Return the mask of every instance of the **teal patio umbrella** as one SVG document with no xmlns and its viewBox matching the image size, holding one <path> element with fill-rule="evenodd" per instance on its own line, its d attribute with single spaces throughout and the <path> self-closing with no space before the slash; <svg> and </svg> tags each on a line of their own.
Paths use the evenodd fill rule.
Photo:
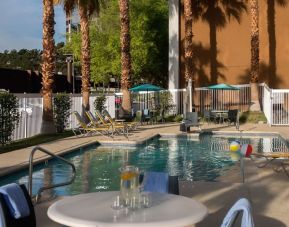
<svg viewBox="0 0 289 227">
<path fill-rule="evenodd" d="M 159 91 L 164 90 L 164 89 L 158 86 L 151 84 L 141 84 L 143 85 L 139 85 L 129 89 L 129 91 L 136 92 L 147 91 L 147 109 L 148 107 L 148 92 L 151 91 Z"/>
<path fill-rule="evenodd" d="M 221 84 L 211 85 L 207 87 L 207 89 L 212 90 L 221 90 L 222 92 L 223 95 L 223 90 L 234 90 L 239 91 L 240 89 L 240 88 L 230 85 L 223 83 Z M 239 110 L 239 107 L 238 108 Z"/>
<path fill-rule="evenodd" d="M 147 91 L 159 91 L 164 89 L 160 87 L 155 85 L 149 84 L 141 84 L 143 85 L 139 85 L 129 89 L 129 91 L 136 92 L 145 91 L 149 92 Z"/>
<path fill-rule="evenodd" d="M 207 87 L 207 89 L 214 90 L 240 90 L 239 88 L 234 86 L 222 83 L 222 84 L 211 85 Z"/>
</svg>

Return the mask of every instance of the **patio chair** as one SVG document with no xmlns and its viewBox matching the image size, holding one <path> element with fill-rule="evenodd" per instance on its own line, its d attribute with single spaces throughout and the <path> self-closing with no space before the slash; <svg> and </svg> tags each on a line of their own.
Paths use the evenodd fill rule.
<svg viewBox="0 0 289 227">
<path fill-rule="evenodd" d="M 140 181 L 144 190 L 144 191 L 155 192 L 167 193 L 179 195 L 179 187 L 178 176 L 169 176 L 168 173 L 162 172 L 154 172 L 150 171 L 140 175 Z"/>
<path fill-rule="evenodd" d="M 100 112 L 97 110 L 96 109 L 95 113 L 98 119 L 101 121 L 102 125 L 107 126 L 105 127 L 110 127 L 112 129 L 113 133 L 118 133 L 119 135 L 119 133 L 123 134 L 127 139 L 128 137 L 128 127 L 126 125 L 122 124 L 121 125 L 113 123 L 107 122 Z"/>
<path fill-rule="evenodd" d="M 197 112 L 187 112 L 185 116 L 185 118 L 181 123 L 180 127 L 180 131 L 184 131 L 186 132 L 190 131 L 190 127 L 198 127 L 199 130 L 201 130 L 199 121 Z"/>
<path fill-rule="evenodd" d="M 91 123 L 87 124 L 77 111 L 72 112 L 72 113 L 76 118 L 78 122 L 79 126 L 76 128 L 71 129 L 76 136 L 78 135 L 77 132 L 78 132 L 82 135 L 89 135 L 94 133 L 98 133 L 105 136 L 113 136 L 113 131 L 109 128 L 111 127 L 96 124 L 96 122 L 92 122 L 90 118 Z"/>
<path fill-rule="evenodd" d="M 26 215 L 22 217 L 15 218 L 15 213 L 11 211 L 11 204 L 9 204 L 7 195 L 4 195 L 1 191 L 0 196 L 0 226 L 5 227 L 36 227 L 36 220 L 34 208 L 31 199 L 25 186 L 26 185 L 19 185 L 15 184 L 15 186 L 13 184 L 12 187 L 21 187 L 20 188 L 20 189 L 23 193 L 23 194 L 25 201 L 21 200 L 20 202 L 19 199 L 14 201 L 16 206 L 22 206 L 22 210 L 24 204 L 22 203 L 26 203 L 27 204 L 26 208 L 28 206 L 29 211 L 27 216 Z"/>
<path fill-rule="evenodd" d="M 148 109 L 144 109 L 143 112 L 142 119 L 143 121 L 149 123 L 147 122 L 151 121 L 151 117 L 150 110 Z"/>
<path fill-rule="evenodd" d="M 229 110 L 228 113 L 228 120 L 229 126 L 231 123 L 235 123 L 234 124 L 236 127 L 236 129 L 239 129 L 239 116 L 238 112 L 239 113 L 238 109 L 232 109 L 234 110 Z"/>
<path fill-rule="evenodd" d="M 204 115 L 203 116 L 205 121 L 209 124 L 210 123 L 212 118 L 211 111 L 212 110 L 204 110 Z"/>
<path fill-rule="evenodd" d="M 233 226 L 239 214 L 242 213 L 241 227 L 254 227 L 254 222 L 253 220 L 250 202 L 245 198 L 242 198 L 238 200 L 230 209 L 223 220 L 221 227 L 229 227 Z"/>
</svg>

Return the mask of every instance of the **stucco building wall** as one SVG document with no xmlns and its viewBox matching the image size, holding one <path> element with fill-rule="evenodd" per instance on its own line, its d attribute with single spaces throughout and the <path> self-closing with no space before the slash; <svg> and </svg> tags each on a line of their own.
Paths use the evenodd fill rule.
<svg viewBox="0 0 289 227">
<path fill-rule="evenodd" d="M 289 88 L 289 9 L 289 0 L 286 6 L 281 6 L 272 0 L 259 0 L 259 21 L 260 43 L 260 75 L 259 82 L 266 82 L 272 88 Z M 217 83 L 240 84 L 249 83 L 250 79 L 249 73 L 250 67 L 250 14 L 249 5 L 247 5 L 247 12 L 243 13 L 240 24 L 234 20 L 230 20 L 225 27 L 217 30 L 217 48 L 218 52 L 217 59 L 220 64 L 218 68 L 219 74 L 217 78 Z M 211 84 L 210 71 L 210 41 L 209 37 L 210 32 L 208 23 L 196 20 L 193 24 L 193 31 L 194 35 L 193 40 L 195 47 L 194 53 L 197 60 L 194 64 L 196 65 L 195 78 L 197 87 L 205 86 Z M 184 88 L 186 84 L 184 78 L 184 52 L 183 48 L 184 36 L 184 25 L 183 10 L 180 10 L 180 77 L 180 82 L 179 87 Z M 270 5 L 271 14 L 268 9 L 268 3 L 275 3 L 275 14 L 272 5 Z M 268 21 L 274 21 L 272 14 L 275 18 L 275 23 L 271 24 L 268 32 Z M 271 15 L 269 19 L 267 15 Z M 276 43 L 274 40 L 274 33 L 275 37 Z"/>
</svg>

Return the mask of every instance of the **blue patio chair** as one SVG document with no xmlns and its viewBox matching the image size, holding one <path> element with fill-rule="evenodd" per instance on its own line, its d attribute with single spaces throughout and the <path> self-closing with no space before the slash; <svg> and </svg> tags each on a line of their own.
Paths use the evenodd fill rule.
<svg viewBox="0 0 289 227">
<path fill-rule="evenodd" d="M 178 176 L 169 176 L 168 173 L 162 172 L 156 172 L 150 171 L 152 172 L 146 172 L 140 176 L 140 180 L 142 183 L 143 189 L 144 191 L 155 192 L 167 193 L 179 195 L 179 189 Z"/>
<path fill-rule="evenodd" d="M 1 220 L 0 221 L 0 226 L 7 227 L 36 227 L 36 219 L 34 209 L 32 202 L 25 185 L 10 184 L 0 188 L 0 216 Z M 4 194 L 3 188 L 8 187 L 11 189 L 5 191 L 9 192 Z M 9 197 L 9 193 L 11 194 Z"/>
</svg>

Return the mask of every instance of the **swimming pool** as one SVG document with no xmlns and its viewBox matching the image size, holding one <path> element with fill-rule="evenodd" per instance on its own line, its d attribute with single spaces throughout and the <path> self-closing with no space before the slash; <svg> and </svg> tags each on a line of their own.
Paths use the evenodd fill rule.
<svg viewBox="0 0 289 227">
<path fill-rule="evenodd" d="M 218 177 L 224 175 L 234 165 L 238 158 L 234 152 L 229 152 L 229 143 L 239 138 L 214 136 L 210 135 L 201 135 L 200 137 L 192 138 L 185 137 L 173 138 L 155 138 L 148 141 L 143 145 L 135 147 L 106 147 L 94 145 L 69 154 L 64 157 L 75 164 L 77 172 L 76 181 L 69 186 L 53 189 L 57 195 L 72 195 L 86 192 L 119 190 L 119 174 L 118 170 L 124 163 L 137 166 L 142 170 L 164 171 L 172 175 L 177 175 L 181 180 L 198 181 L 218 181 Z M 69 179 L 71 172 L 70 167 L 55 160 L 50 160 L 47 165 L 39 165 L 34 168 L 33 189 L 34 193 L 44 185 L 59 183 Z M 288 151 L 286 144 L 279 137 L 241 137 L 241 144 L 249 143 L 253 145 L 255 152 L 272 151 Z M 27 184 L 28 180 L 28 171 L 22 171 L 0 179 L 0 185 L 15 182 Z"/>
</svg>

